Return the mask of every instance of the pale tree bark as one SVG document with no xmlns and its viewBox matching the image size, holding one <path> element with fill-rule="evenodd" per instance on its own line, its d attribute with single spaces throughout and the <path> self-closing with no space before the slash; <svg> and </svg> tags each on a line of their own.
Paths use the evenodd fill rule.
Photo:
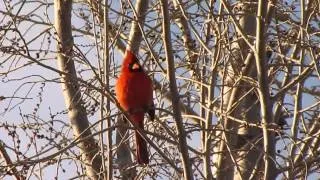
<svg viewBox="0 0 320 180">
<path fill-rule="evenodd" d="M 89 127 L 89 123 L 86 112 L 85 108 L 83 106 L 83 102 L 81 98 L 81 94 L 78 82 L 74 80 L 77 78 L 74 62 L 72 58 L 73 54 L 73 41 L 71 25 L 72 26 L 71 20 L 72 0 L 54 0 L 55 20 L 55 28 L 57 35 L 58 42 L 57 47 L 57 56 L 58 66 L 59 70 L 68 74 L 68 75 L 62 73 L 61 77 L 63 93 L 68 114 L 70 123 L 73 130 L 74 137 L 79 139 L 79 146 L 83 162 L 86 168 L 86 172 L 88 176 L 92 179 L 102 179 L 102 176 L 99 175 L 101 166 L 101 157 L 99 154 L 99 148 L 91 134 Z"/>
<path fill-rule="evenodd" d="M 181 179 L 192 171 L 194 179 L 280 179 L 301 179 L 318 175 L 320 154 L 319 92 L 319 28 L 318 24 L 319 0 L 286 1 L 236 0 L 185 1 L 178 0 L 164 1 L 168 6 L 164 17 L 160 1 L 122 0 L 93 0 L 73 1 L 72 17 L 74 21 L 71 34 L 69 17 L 72 1 L 56 1 L 63 5 L 57 15 L 57 26 L 51 24 L 54 3 L 34 1 L 1 1 L 0 38 L 0 85 L 3 90 L 0 95 L 0 130 L 3 143 L 0 144 L 0 179 L 13 178 L 19 179 L 50 178 L 55 174 L 55 178 L 88 179 L 92 173 L 91 179 L 140 179 Z M 147 132 L 135 126 L 116 100 L 112 92 L 122 59 L 121 55 L 127 48 L 133 51 L 153 78 L 157 117 L 155 123 L 146 123 Z M 130 138 L 133 130 L 137 130 L 148 143 L 151 161 L 145 166 L 136 164 L 133 158 L 134 144 Z M 55 106 L 59 99 L 51 99 L 55 94 L 50 87 L 63 85 L 67 109 Z M 104 151 L 100 168 L 89 165 Z M 59 71 L 51 62 L 59 50 Z M 100 119 L 89 125 L 89 117 Z M 60 119 L 69 119 L 65 113 L 69 113 L 72 124 Z M 57 52 L 51 44 L 57 42 L 59 46 Z M 49 118 L 45 113 L 49 106 Z M 72 33 L 76 40 L 73 46 Z M 16 86 L 13 92 L 11 83 Z M 74 130 L 75 138 L 70 136 Z M 122 113 L 126 118 L 120 119 Z"/>
<path fill-rule="evenodd" d="M 130 33 L 129 37 L 127 37 L 122 34 L 120 35 L 125 37 L 125 39 L 129 39 L 129 43 L 132 42 L 132 43 L 128 45 L 134 51 L 138 51 L 137 46 L 140 46 L 140 44 L 143 38 L 142 39 L 142 34 L 139 34 L 141 30 L 137 21 L 133 21 L 132 24 L 132 28 L 130 29 Z M 118 50 L 119 50 L 121 54 L 125 54 L 126 45 L 122 42 L 118 36 L 115 35 L 118 33 L 113 30 L 116 29 L 115 25 L 110 22 L 109 21 L 108 27 L 108 31 L 110 40 L 108 41 L 115 41 L 115 45 Z M 172 97 L 171 93 L 165 89 L 161 89 L 161 87 L 160 83 L 155 80 L 154 82 L 155 86 L 154 86 L 157 91 L 161 92 L 161 94 L 164 94 L 164 98 L 170 101 L 171 101 Z M 198 116 L 198 114 L 191 108 L 180 101 L 179 106 L 183 114 L 190 115 Z M 147 10 L 145 6 L 149 4 L 147 1 L 137 1 L 136 6 L 136 14 L 141 14 L 141 12 L 143 12 Z M 185 32 L 187 38 L 188 35 L 188 40 L 186 38 L 185 42 L 187 46 L 188 44 L 187 52 L 192 50 L 192 45 L 191 41 L 193 41 L 192 37 L 191 39 L 191 34 L 187 34 L 191 32 L 187 31 L 189 32 Z M 98 9 L 96 3 L 93 3 L 89 0 L 86 2 L 94 9 Z M 196 118 L 190 118 L 194 124 L 199 124 L 200 120 Z M 99 21 L 103 22 L 103 15 L 104 14 L 101 13 L 97 14 Z M 145 17 L 140 15 L 140 26 L 142 26 L 144 22 Z M 191 61 L 193 60 L 191 59 L 196 59 L 196 54 L 190 54 L 188 55 Z M 183 29 L 187 27 L 184 26 L 187 25 L 184 18 L 180 19 L 184 21 L 183 24 Z M 143 6 L 142 6 L 138 4 L 143 4 Z M 113 39 L 117 37 L 119 38 L 115 39 Z M 98 11 L 101 12 L 101 10 Z"/>
<path fill-rule="evenodd" d="M 128 2 L 132 9 L 133 9 L 134 21 L 132 21 L 132 23 L 129 36 L 129 43 L 127 47 L 129 49 L 137 55 L 143 38 L 143 31 L 144 23 L 149 2 L 148 0 L 137 0 L 134 8 L 132 4 L 130 1 Z"/>
<path fill-rule="evenodd" d="M 189 180 L 193 180 L 192 164 L 189 157 L 187 142 L 186 137 L 186 133 L 183 124 L 181 113 L 179 106 L 179 95 L 176 82 L 175 71 L 174 58 L 171 43 L 170 26 L 168 6 L 168 2 L 164 0 L 161 0 L 161 10 L 163 18 L 162 26 L 163 38 L 166 54 L 167 66 L 168 68 L 167 73 L 167 77 L 169 81 L 169 87 L 172 94 L 172 104 L 174 117 L 176 126 L 178 133 L 178 145 L 182 162 L 184 173 L 184 179 Z"/>
<path fill-rule="evenodd" d="M 104 22 L 104 39 L 103 70 L 103 82 L 105 83 L 105 87 L 106 89 L 110 89 L 110 78 L 109 80 L 110 72 L 110 67 L 109 48 L 109 37 L 110 31 L 108 11 L 108 0 L 104 0 L 104 18 L 103 16 Z M 107 132 L 106 140 L 107 148 L 107 175 L 104 179 L 111 180 L 113 176 L 113 163 L 112 142 L 112 130 L 111 130 Z M 101 110 L 101 117 L 104 117 L 110 113 L 111 113 L 111 109 L 110 105 L 111 105 L 110 99 L 106 98 L 106 104 L 105 104 L 103 95 L 101 95 L 102 99 L 101 100 L 101 109 L 103 110 L 105 105 L 107 113 L 103 113 Z M 111 128 L 112 124 L 111 122 L 111 118 L 107 118 L 106 123 L 106 127 L 107 129 Z M 104 144 L 103 143 L 103 134 L 101 134 L 101 148 L 104 153 L 103 148 Z M 103 124 L 102 122 L 101 129 L 103 129 Z"/>
<path fill-rule="evenodd" d="M 231 46 L 231 53 L 228 64 L 224 74 L 227 83 L 223 90 L 223 108 L 224 114 L 243 120 L 249 123 L 259 124 L 260 120 L 265 126 L 272 118 L 272 106 L 270 106 L 268 83 L 266 79 L 267 74 L 259 63 L 256 69 L 257 62 L 263 63 L 265 69 L 265 47 L 260 44 L 265 43 L 264 34 L 264 26 L 267 25 L 267 21 L 260 22 L 260 29 L 256 29 L 257 25 L 256 21 L 258 5 L 254 1 L 242 5 L 241 2 L 239 6 L 243 15 L 238 23 L 234 16 L 231 17 L 232 21 L 236 27 L 237 32 L 240 38 L 234 41 Z M 272 142 L 268 140 L 269 133 L 264 127 L 264 136 L 259 128 L 238 124 L 225 116 L 223 118 L 223 141 L 221 142 L 219 151 L 221 152 L 217 164 L 217 179 L 247 179 L 251 178 L 256 179 L 261 177 L 261 171 L 264 153 L 262 149 L 264 144 L 272 159 L 274 150 Z M 243 79 L 243 75 L 258 81 L 256 86 L 259 93 L 256 94 L 252 84 Z M 253 45 L 253 39 L 248 37 L 258 36 L 259 45 L 256 50 Z M 228 13 L 232 13 L 231 9 L 226 1 L 222 1 L 223 6 Z M 270 168 L 270 158 L 267 152 L 264 160 Z M 263 12 L 264 20 L 266 19 L 266 12 Z M 267 136 L 267 141 L 263 141 L 261 137 L 265 138 Z M 266 3 L 263 8 L 267 9 Z M 261 116 L 258 114 L 261 110 Z M 269 140 L 273 140 L 272 136 Z"/>
<path fill-rule="evenodd" d="M 119 169 L 121 177 L 122 180 L 133 179 L 137 174 L 136 169 L 133 167 L 128 168 L 133 162 L 132 160 L 130 147 L 129 142 L 128 144 L 126 140 L 129 138 L 129 133 L 127 128 L 129 124 L 127 123 L 125 118 L 119 115 L 119 118 L 117 118 L 117 125 L 119 125 L 119 126 L 116 131 L 116 143 L 118 144 L 117 153 L 117 160 L 116 160 L 119 165 Z"/>
<path fill-rule="evenodd" d="M 304 0 L 302 0 L 300 8 L 300 14 L 301 20 L 300 25 L 299 39 L 300 43 L 297 48 L 301 49 L 300 54 L 299 60 L 301 64 L 305 64 L 305 59 L 304 55 L 306 51 L 302 46 L 306 38 L 306 34 L 305 31 L 308 17 L 311 13 L 312 5 L 312 1 L 307 4 Z M 294 108 L 294 112 L 298 112 L 293 115 L 293 120 L 291 128 L 291 134 L 294 141 L 297 141 L 298 137 L 299 120 L 301 116 L 301 109 L 303 100 L 302 95 L 304 84 L 304 79 L 303 81 L 298 82 L 296 88 L 296 93 L 294 98 L 295 100 Z M 313 141 L 312 145 L 310 145 L 312 140 L 303 141 L 306 142 L 301 147 L 295 145 L 297 144 L 292 144 L 290 148 L 290 157 L 292 157 L 292 161 L 288 162 L 288 165 L 295 167 L 297 163 L 301 160 L 302 155 L 306 153 L 306 147 L 310 146 L 315 148 L 316 150 L 319 146 L 319 138 L 313 138 L 312 137 Z M 292 170 L 293 171 L 288 171 L 288 179 L 292 179 L 298 175 L 304 177 L 306 173 L 304 170 L 300 170 L 296 171 Z M 319 122 L 315 121 L 310 125 L 310 134 L 313 134 L 319 130 Z M 300 76 L 305 68 L 301 66 L 298 72 Z M 309 150 L 309 154 L 313 154 L 313 150 Z"/>
<path fill-rule="evenodd" d="M 132 164 L 132 157 L 130 156 L 131 152 L 130 148 L 128 144 L 123 143 L 123 140 L 128 138 L 128 131 L 127 129 L 128 123 L 126 123 L 127 120 L 123 117 L 118 119 L 116 124 L 120 126 L 117 129 L 116 143 L 119 144 L 117 155 L 118 157 L 117 161 L 118 161 L 120 169 L 120 173 L 122 174 L 122 179 L 130 179 L 137 178 L 137 173 L 135 167 L 127 167 Z M 148 0 L 137 0 L 134 7 L 130 1 L 128 1 L 129 6 L 132 8 L 134 16 L 134 21 L 132 21 L 129 37 L 128 36 L 129 42 L 126 48 L 129 49 L 137 55 L 139 54 L 139 48 L 142 41 L 145 35 L 143 31 L 144 23 L 149 2 Z M 150 144 L 150 146 L 154 148 L 156 152 L 158 152 L 160 156 L 164 158 L 175 170 L 179 175 L 183 173 L 180 170 L 160 149 L 160 148 L 156 147 L 154 143 L 140 130 L 136 129 L 140 135 Z M 117 41 L 117 45 L 121 53 L 125 53 L 125 48 L 122 43 L 118 43 L 122 41 Z M 194 113 L 193 111 L 183 104 L 179 102 L 178 106 L 186 109 L 183 109 L 189 113 Z M 173 98 L 172 94 L 167 93 L 166 99 L 171 99 Z M 136 128 L 137 128 L 137 125 L 131 124 Z M 157 84 L 155 81 L 155 87 L 157 88 Z"/>
<path fill-rule="evenodd" d="M 129 135 L 127 127 L 128 125 L 127 120 L 122 115 L 122 118 L 118 118 L 117 123 L 120 126 L 117 129 L 116 143 L 120 145 L 117 152 L 118 161 L 121 175 L 123 180 L 135 178 L 137 175 L 136 168 L 133 167 L 128 169 L 127 166 L 132 164 L 134 158 L 131 154 L 131 152 L 129 144 L 122 142 L 124 139 L 128 139 Z M 142 40 L 142 36 L 141 31 L 142 30 L 145 18 L 145 14 L 147 10 L 148 6 L 148 0 L 137 0 L 134 8 L 130 1 L 128 2 L 132 9 L 133 9 L 134 19 L 132 22 L 131 28 L 129 36 L 129 44 L 126 49 L 130 49 L 134 54 L 138 55 L 140 44 Z M 124 49 L 121 47 L 122 53 L 124 53 Z"/>
<path fill-rule="evenodd" d="M 273 111 L 272 113 L 273 106 L 271 103 L 269 88 L 268 72 L 267 68 L 266 51 L 266 40 L 265 36 L 267 23 L 266 22 L 267 6 L 267 2 L 263 0 L 259 0 L 258 4 L 257 21 L 256 37 L 255 48 L 256 46 L 255 56 L 257 72 L 258 86 L 258 91 L 261 111 L 261 121 L 263 129 L 262 128 L 263 134 L 264 158 L 264 179 L 266 180 L 271 179 L 275 179 L 275 172 L 276 168 L 275 161 L 275 142 L 274 133 L 268 130 L 268 128 L 273 122 Z"/>
<path fill-rule="evenodd" d="M 246 86 L 244 81 L 237 79 L 237 77 L 241 71 L 246 75 L 250 76 L 255 75 L 254 71 L 253 56 L 250 52 L 248 46 L 242 37 L 237 41 L 231 45 L 233 57 L 231 56 L 226 69 L 224 73 L 226 78 L 225 82 L 227 83 L 223 90 L 223 109 L 224 113 L 249 122 L 257 122 L 258 118 L 256 111 L 258 106 L 256 102 L 257 98 L 255 94 L 253 93 L 250 85 Z M 217 164 L 217 179 L 233 179 L 235 175 L 234 172 L 239 172 L 239 179 L 244 179 L 249 176 L 249 173 L 252 168 L 248 168 L 248 163 L 253 162 L 246 158 L 251 157 L 257 159 L 256 157 L 257 152 L 253 149 L 244 153 L 239 153 L 239 161 L 236 166 L 235 163 L 236 155 L 235 150 L 246 144 L 240 140 L 243 138 L 237 138 L 240 134 L 245 139 L 251 137 L 253 141 L 258 134 L 257 130 L 244 127 L 246 126 L 241 127 L 236 123 L 226 117 L 223 117 L 223 129 L 228 132 L 223 133 L 224 140 L 221 142 L 219 151 L 221 152 Z M 255 27 L 255 16 L 251 12 L 241 17 L 239 25 L 247 35 L 254 35 Z M 223 2 L 224 7 L 228 12 L 229 6 L 226 2 Z M 250 7 L 244 6 L 242 11 L 248 12 Z M 234 171 L 235 166 L 239 167 L 238 171 Z M 241 69 L 242 64 L 245 64 L 245 68 Z M 239 88 L 238 84 L 242 84 L 242 89 Z M 247 147 L 248 150 L 251 147 Z M 251 93 L 246 93 L 251 91 Z M 237 100 L 241 99 L 241 101 Z M 231 72 L 233 73 L 226 73 Z"/>
<path fill-rule="evenodd" d="M 189 70 L 190 76 L 194 77 L 198 81 L 202 81 L 205 85 L 206 81 L 204 76 L 206 69 L 204 65 L 202 68 L 201 78 L 198 73 L 200 70 L 197 65 L 200 62 L 197 62 L 198 58 L 198 54 L 192 53 L 194 48 L 198 48 L 196 46 L 195 40 L 192 38 L 191 31 L 188 24 L 187 18 L 183 9 L 184 4 L 178 0 L 173 0 L 174 8 L 179 12 L 173 15 L 176 16 L 175 20 L 180 29 L 184 46 L 186 57 L 186 61 L 189 65 Z M 202 149 L 203 155 L 204 168 L 203 172 L 205 179 L 212 179 L 212 173 L 210 165 L 211 161 L 210 160 L 211 140 L 211 133 L 207 131 L 203 131 L 201 134 Z M 210 82 L 210 86 L 209 90 L 202 85 L 195 84 L 197 88 L 201 89 L 200 94 L 201 100 L 201 104 L 205 105 L 207 103 L 209 108 L 213 106 L 210 104 L 213 100 L 214 94 L 214 89 L 216 73 L 214 71 L 211 76 Z M 199 122 L 202 128 L 207 129 L 212 128 L 212 120 L 213 114 L 211 111 L 207 111 L 206 108 L 201 108 L 199 113 L 202 119 L 206 120 L 203 122 Z M 208 44 L 208 37 L 210 33 L 210 26 L 207 27 L 206 38 L 205 43 Z M 213 7 L 213 1 L 211 0 L 210 3 L 210 11 Z M 208 15 L 208 19 L 212 19 L 212 11 Z M 213 60 L 211 68 L 215 69 L 214 68 L 214 62 Z M 206 57 L 204 61 L 209 61 Z M 202 62 L 202 64 L 206 64 L 206 62 Z"/>
</svg>

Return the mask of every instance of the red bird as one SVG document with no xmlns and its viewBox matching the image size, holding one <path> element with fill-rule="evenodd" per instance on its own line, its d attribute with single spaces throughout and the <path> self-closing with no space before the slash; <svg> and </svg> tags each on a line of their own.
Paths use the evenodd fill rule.
<svg viewBox="0 0 320 180">
<path fill-rule="evenodd" d="M 130 50 L 126 50 L 120 74 L 116 84 L 116 96 L 118 101 L 123 109 L 128 112 L 130 119 L 137 125 L 142 129 L 144 128 L 144 114 L 147 113 L 149 114 L 150 120 L 154 120 L 155 112 L 153 101 L 153 89 L 152 82 L 148 75 L 144 71 L 142 67 L 139 63 L 137 58 Z M 149 160 L 147 146 L 146 142 L 137 131 L 135 131 L 136 147 L 136 152 L 137 160 L 139 164 L 148 164 Z"/>
</svg>

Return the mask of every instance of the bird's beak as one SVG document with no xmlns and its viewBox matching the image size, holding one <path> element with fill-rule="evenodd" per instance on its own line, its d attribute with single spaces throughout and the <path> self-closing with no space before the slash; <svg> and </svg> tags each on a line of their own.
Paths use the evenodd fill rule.
<svg viewBox="0 0 320 180">
<path fill-rule="evenodd" d="M 134 63 L 132 66 L 132 69 L 135 70 L 139 70 L 140 69 L 140 65 L 138 63 Z"/>
</svg>

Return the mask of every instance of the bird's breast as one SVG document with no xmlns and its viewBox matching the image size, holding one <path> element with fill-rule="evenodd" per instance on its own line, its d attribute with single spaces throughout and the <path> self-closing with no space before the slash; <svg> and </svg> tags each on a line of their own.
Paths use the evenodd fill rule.
<svg viewBox="0 0 320 180">
<path fill-rule="evenodd" d="M 149 77 L 143 73 L 136 73 L 134 74 L 122 74 L 119 78 L 116 85 L 116 93 L 117 99 L 119 102 L 122 108 L 127 111 L 132 110 L 146 108 L 150 103 L 150 99 L 152 102 L 152 83 Z"/>
</svg>

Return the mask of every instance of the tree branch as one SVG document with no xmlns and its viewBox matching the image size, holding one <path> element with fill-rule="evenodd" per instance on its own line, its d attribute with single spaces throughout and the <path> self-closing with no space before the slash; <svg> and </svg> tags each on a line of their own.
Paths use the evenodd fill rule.
<svg viewBox="0 0 320 180">
<path fill-rule="evenodd" d="M 163 33 L 163 40 L 165 48 L 166 53 L 167 67 L 168 67 L 167 74 L 169 81 L 169 87 L 172 94 L 172 102 L 173 112 L 178 133 L 179 139 L 179 149 L 181 153 L 182 162 L 184 169 L 184 179 L 189 180 L 193 180 L 192 164 L 189 158 L 188 148 L 186 138 L 186 133 L 183 124 L 180 107 L 179 106 L 179 94 L 177 89 L 175 73 L 174 60 L 171 43 L 170 26 L 168 6 L 168 2 L 164 0 L 161 0 L 161 9 L 163 17 L 162 27 Z"/>
<path fill-rule="evenodd" d="M 274 162 L 275 160 L 275 149 L 274 151 L 275 144 L 274 133 L 267 130 L 267 128 L 270 123 L 273 123 L 273 119 L 272 106 L 270 99 L 269 86 L 267 70 L 267 63 L 265 53 L 265 48 L 266 40 L 265 42 L 266 19 L 267 1 L 259 0 L 258 7 L 257 18 L 256 41 L 256 45 L 255 56 L 257 71 L 257 75 L 259 87 L 258 90 L 260 102 L 261 112 L 261 119 L 263 127 L 264 153 L 265 153 L 264 158 L 264 179 L 266 180 L 271 179 L 275 179 L 275 173 L 276 167 Z"/>
</svg>

